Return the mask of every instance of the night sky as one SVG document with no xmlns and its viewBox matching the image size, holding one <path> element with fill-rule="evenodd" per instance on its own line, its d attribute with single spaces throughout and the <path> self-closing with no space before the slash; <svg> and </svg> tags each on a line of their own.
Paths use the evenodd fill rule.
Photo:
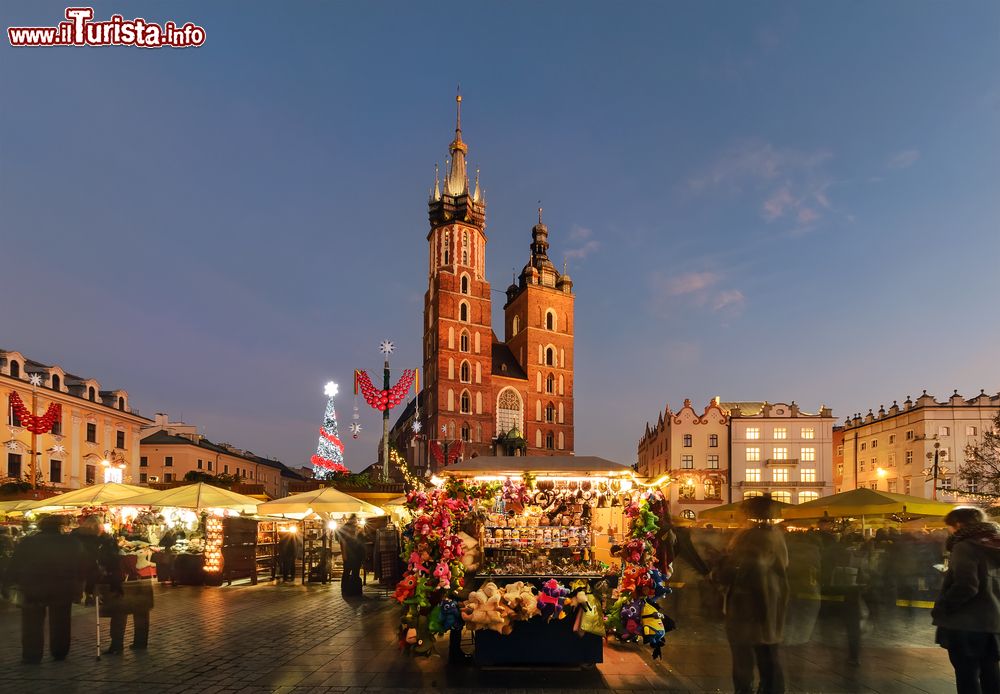
<svg viewBox="0 0 1000 694">
<path fill-rule="evenodd" d="M 905 2 L 731 3 L 93 3 L 98 20 L 114 14 L 205 26 L 207 43 L 190 49 L 0 47 L 0 346 L 127 391 L 142 414 L 164 413 L 200 426 L 208 437 L 300 465 L 313 453 L 325 404 L 323 382 L 339 381 L 338 415 L 345 438 L 352 408 L 350 385 L 353 368 L 379 369 L 381 339 L 395 341 L 394 369 L 419 365 L 429 189 L 453 135 L 455 84 L 463 90 L 463 135 L 488 197 L 488 273 L 494 288 L 502 291 L 525 262 L 540 199 L 557 267 L 566 261 L 576 290 L 576 451 L 631 463 L 645 422 L 685 399 L 796 401 L 807 411 L 829 404 L 838 418 L 927 390 L 938 396 L 1000 391 L 998 298 L 1000 287 L 1000 3 Z M 4 27 L 58 24 L 66 4 L 6 0 L 0 7 Z M 356 470 L 375 460 L 380 419 L 362 403 L 364 433 L 347 447 L 347 463 Z"/>
</svg>

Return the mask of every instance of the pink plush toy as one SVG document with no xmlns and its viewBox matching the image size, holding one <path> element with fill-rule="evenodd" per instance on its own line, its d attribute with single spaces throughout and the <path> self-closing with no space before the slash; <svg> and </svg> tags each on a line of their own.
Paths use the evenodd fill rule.
<svg viewBox="0 0 1000 694">
<path fill-rule="evenodd" d="M 426 567 L 422 562 L 421 555 L 414 551 L 409 558 L 409 570 L 413 572 L 430 573 Z"/>
<path fill-rule="evenodd" d="M 433 575 L 439 579 L 439 587 L 445 589 L 450 589 L 451 570 L 447 563 L 443 562 L 439 562 L 436 567 Z"/>
</svg>

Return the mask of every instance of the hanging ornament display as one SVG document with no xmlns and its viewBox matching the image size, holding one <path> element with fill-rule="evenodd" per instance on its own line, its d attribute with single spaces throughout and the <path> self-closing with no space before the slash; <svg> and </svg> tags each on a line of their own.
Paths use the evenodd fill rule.
<svg viewBox="0 0 1000 694">
<path fill-rule="evenodd" d="M 448 446 L 447 455 L 447 461 L 445 458 L 444 449 L 440 442 L 436 441 L 432 441 L 430 445 L 431 452 L 438 465 L 445 466 L 455 464 L 461 456 L 463 447 L 463 441 L 459 440 Z"/>
<path fill-rule="evenodd" d="M 350 425 L 350 430 L 353 438 L 358 440 L 362 428 L 361 424 L 357 422 L 352 422 Z"/>
<path fill-rule="evenodd" d="M 16 391 L 12 391 L 9 396 L 9 406 L 23 427 L 36 434 L 44 434 L 49 432 L 54 424 L 61 420 L 61 405 L 57 403 L 50 404 L 43 415 L 37 416 L 29 411 Z"/>
<path fill-rule="evenodd" d="M 325 385 L 324 391 L 328 398 L 323 425 L 320 430 L 320 436 L 316 454 L 312 456 L 311 461 L 317 478 L 324 479 L 334 475 L 348 474 L 349 470 L 344 464 L 344 445 L 339 436 L 334 400 L 338 390 L 337 384 L 330 382 Z"/>
<path fill-rule="evenodd" d="M 416 377 L 416 369 L 405 369 L 398 382 L 387 390 L 377 389 L 373 384 L 369 375 L 363 370 L 356 370 L 356 385 L 369 405 L 374 409 L 384 412 L 391 409 L 402 402 L 406 397 Z"/>
</svg>

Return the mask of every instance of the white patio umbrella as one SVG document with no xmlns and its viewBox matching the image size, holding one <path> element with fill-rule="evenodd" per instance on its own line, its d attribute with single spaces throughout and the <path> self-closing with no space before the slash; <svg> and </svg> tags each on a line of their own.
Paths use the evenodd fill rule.
<svg viewBox="0 0 1000 694">
<path fill-rule="evenodd" d="M 147 506 L 180 508 L 197 510 L 214 509 L 234 510 L 245 513 L 253 513 L 260 501 L 251 497 L 233 492 L 222 488 L 201 482 L 124 498 L 109 504 L 120 506 Z"/>
<path fill-rule="evenodd" d="M 14 510 L 21 511 L 36 510 L 46 508 L 73 508 L 105 505 L 118 500 L 150 492 L 148 488 L 132 485 L 112 482 L 92 485 L 47 498 L 22 502 L 18 504 Z"/>
<path fill-rule="evenodd" d="M 386 514 L 383 509 L 331 487 L 318 489 L 258 504 L 257 513 L 261 515 L 289 516 L 306 515 L 310 513 L 347 515 L 356 513 L 359 517 L 380 516 Z"/>
</svg>

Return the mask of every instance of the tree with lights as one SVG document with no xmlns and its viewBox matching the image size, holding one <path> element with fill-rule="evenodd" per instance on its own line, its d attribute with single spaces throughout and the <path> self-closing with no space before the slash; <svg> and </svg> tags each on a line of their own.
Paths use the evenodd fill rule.
<svg viewBox="0 0 1000 694">
<path fill-rule="evenodd" d="M 334 400 L 338 390 L 337 383 L 330 382 L 325 385 L 324 391 L 328 398 L 316 454 L 312 456 L 311 460 L 317 479 L 324 479 L 337 475 L 344 475 L 349 474 L 349 470 L 344 464 L 344 445 L 339 437 L 339 433 Z"/>
</svg>

